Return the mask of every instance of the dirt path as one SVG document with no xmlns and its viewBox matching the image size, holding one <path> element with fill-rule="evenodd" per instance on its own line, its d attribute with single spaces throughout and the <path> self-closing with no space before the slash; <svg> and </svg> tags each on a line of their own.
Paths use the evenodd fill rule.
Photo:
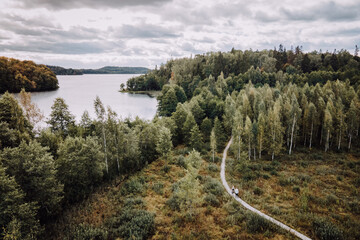
<svg viewBox="0 0 360 240">
<path fill-rule="evenodd" d="M 240 198 L 232 194 L 232 192 L 229 186 L 226 181 L 225 174 L 225 165 L 227 154 L 227 152 L 231 144 L 232 144 L 233 138 L 231 138 L 226 147 L 224 150 L 223 155 L 221 166 L 221 170 L 220 175 L 222 182 L 223 185 L 228 193 L 235 198 L 236 202 L 237 201 L 246 208 L 251 211 L 261 216 L 269 221 L 286 230 L 293 234 L 299 238 L 305 240 L 311 240 L 311 239 L 302 234 L 286 225 L 263 213 L 251 206 Z"/>
</svg>

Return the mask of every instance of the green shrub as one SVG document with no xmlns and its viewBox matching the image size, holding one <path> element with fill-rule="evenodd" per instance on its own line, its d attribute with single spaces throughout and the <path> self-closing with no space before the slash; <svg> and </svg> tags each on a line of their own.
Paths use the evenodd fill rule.
<svg viewBox="0 0 360 240">
<path fill-rule="evenodd" d="M 274 176 L 278 176 L 278 174 L 276 170 L 271 170 L 270 174 Z"/>
<path fill-rule="evenodd" d="M 115 239 L 119 237 L 127 239 L 147 239 L 153 235 L 155 227 L 155 220 L 154 222 L 155 215 L 144 210 L 134 209 L 123 209 L 119 215 L 114 217 L 110 219 L 108 223 L 110 234 L 110 239 Z"/>
<path fill-rule="evenodd" d="M 145 205 L 144 200 L 143 202 L 142 198 L 138 197 L 136 198 L 129 198 L 125 199 L 124 204 L 124 208 L 131 208 L 129 209 L 136 208 L 143 208 Z"/>
<path fill-rule="evenodd" d="M 298 186 L 294 186 L 292 189 L 293 192 L 300 193 L 300 187 Z"/>
<path fill-rule="evenodd" d="M 142 182 L 144 182 L 143 179 L 136 178 L 132 178 L 124 183 L 124 185 L 121 189 L 121 191 L 120 191 L 122 195 L 135 194 L 141 193 L 144 187 Z"/>
<path fill-rule="evenodd" d="M 262 195 L 263 194 L 263 190 L 258 187 L 256 187 L 253 192 L 255 195 Z"/>
<path fill-rule="evenodd" d="M 269 172 L 275 170 L 275 167 L 273 165 L 267 164 L 263 166 L 263 170 Z"/>
<path fill-rule="evenodd" d="M 208 170 L 212 172 L 218 172 L 218 168 L 216 164 L 210 163 L 208 166 Z"/>
<path fill-rule="evenodd" d="M 157 194 L 162 195 L 164 191 L 163 188 L 164 190 L 164 184 L 160 182 L 156 182 L 158 183 L 154 183 L 154 186 L 153 184 L 152 188 Z"/>
<path fill-rule="evenodd" d="M 182 155 L 178 157 L 175 162 L 176 165 L 181 167 L 186 168 L 186 164 L 184 156 L 182 156 Z"/>
<path fill-rule="evenodd" d="M 107 230 L 101 228 L 97 228 L 90 225 L 84 224 L 79 224 L 71 229 L 67 234 L 68 236 L 64 239 L 68 239 L 87 240 L 103 240 L 108 239 L 108 234 Z"/>
<path fill-rule="evenodd" d="M 167 164 L 165 165 L 161 168 L 161 171 L 165 172 L 163 173 L 167 173 L 171 170 L 171 166 Z"/>
<path fill-rule="evenodd" d="M 173 195 L 168 199 L 170 200 L 167 200 L 166 205 L 170 207 L 171 210 L 176 211 L 180 211 L 180 207 L 181 201 L 179 197 L 175 194 L 171 194 Z"/>
<path fill-rule="evenodd" d="M 270 176 L 266 174 L 263 174 L 262 176 L 265 180 L 270 179 Z"/>
<path fill-rule="evenodd" d="M 210 193 L 206 195 L 204 199 L 205 201 L 205 202 L 214 207 L 219 207 L 220 205 L 220 203 L 216 196 Z"/>
<path fill-rule="evenodd" d="M 360 205 L 358 201 L 356 201 L 348 203 L 348 208 L 349 206 L 350 211 L 356 214 L 360 214 Z"/>
<path fill-rule="evenodd" d="M 341 240 L 343 239 L 342 235 L 343 237 L 342 231 L 337 228 L 330 220 L 326 219 L 315 219 L 313 222 L 313 228 L 317 237 L 322 240 Z"/>
<path fill-rule="evenodd" d="M 209 177 L 205 179 L 204 190 L 206 193 L 210 193 L 216 196 L 221 196 L 224 192 L 224 188 L 221 183 L 217 180 L 213 178 Z"/>
<path fill-rule="evenodd" d="M 330 194 L 326 196 L 326 204 L 333 204 L 337 203 L 338 199 L 335 195 L 331 194 Z"/>
<path fill-rule="evenodd" d="M 247 231 L 250 233 L 263 233 L 268 230 L 271 230 L 271 224 L 269 221 L 258 215 L 257 214 L 249 213 L 246 217 L 246 223 Z"/>
</svg>

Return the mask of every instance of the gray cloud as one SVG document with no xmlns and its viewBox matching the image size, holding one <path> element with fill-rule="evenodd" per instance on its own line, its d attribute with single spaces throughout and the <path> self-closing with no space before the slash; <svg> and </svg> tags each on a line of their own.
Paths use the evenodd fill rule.
<svg viewBox="0 0 360 240">
<path fill-rule="evenodd" d="M 51 10 L 75 9 L 82 8 L 105 8 L 103 9 L 112 8 L 120 8 L 130 6 L 135 6 L 158 5 L 166 3 L 172 0 L 15 0 L 19 7 L 24 8 L 45 8 Z"/>
<path fill-rule="evenodd" d="M 115 30 L 114 31 L 114 35 L 119 38 L 176 38 L 181 36 L 181 33 L 176 33 L 174 30 L 162 27 L 158 25 L 148 24 L 128 25 L 126 24 Z"/>
<path fill-rule="evenodd" d="M 291 20 L 312 21 L 319 19 L 324 19 L 330 21 L 339 21 L 354 20 L 359 18 L 360 14 L 359 10 L 360 8 L 360 3 L 354 2 L 356 3 L 345 5 L 339 4 L 333 1 L 326 3 L 321 3 L 311 7 L 307 8 L 292 10 L 285 9 L 281 9 L 281 11 L 287 18 Z"/>
<path fill-rule="evenodd" d="M 64 54 L 95 54 L 108 52 L 116 48 L 120 47 L 120 43 L 102 42 L 56 42 L 30 41 L 31 42 L 22 43 L 0 44 L 0 51 L 9 51 L 32 52 L 43 53 Z"/>
</svg>

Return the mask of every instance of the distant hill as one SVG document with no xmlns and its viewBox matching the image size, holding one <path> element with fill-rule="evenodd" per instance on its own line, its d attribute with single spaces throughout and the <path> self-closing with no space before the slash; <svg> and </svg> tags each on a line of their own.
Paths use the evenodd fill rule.
<svg viewBox="0 0 360 240">
<path fill-rule="evenodd" d="M 148 68 L 140 67 L 123 67 L 111 66 L 107 66 L 97 69 L 73 69 L 71 68 L 67 69 L 62 67 L 56 66 L 47 66 L 57 75 L 72 75 L 93 74 L 144 74 L 148 72 L 149 70 Z"/>
</svg>

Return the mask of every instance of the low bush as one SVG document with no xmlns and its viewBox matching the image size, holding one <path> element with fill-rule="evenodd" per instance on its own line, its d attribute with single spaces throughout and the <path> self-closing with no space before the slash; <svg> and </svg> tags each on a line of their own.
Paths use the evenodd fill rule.
<svg viewBox="0 0 360 240">
<path fill-rule="evenodd" d="M 154 183 L 152 187 L 153 191 L 155 191 L 157 194 L 162 195 L 164 191 L 163 188 L 164 190 L 164 184 L 160 182 L 155 182 L 157 183 Z"/>
<path fill-rule="evenodd" d="M 155 220 L 154 222 L 155 215 L 144 210 L 134 209 L 125 209 L 120 212 L 120 214 L 110 219 L 108 223 L 110 234 L 111 239 L 115 239 L 119 237 L 127 239 L 147 239 L 153 235 L 155 227 Z"/>
<path fill-rule="evenodd" d="M 167 173 L 171 170 L 171 166 L 167 164 L 165 165 L 161 168 L 161 171 L 165 172 L 163 173 Z"/>
<path fill-rule="evenodd" d="M 123 187 L 122 187 L 120 191 L 122 195 L 136 194 L 141 193 L 144 188 L 143 184 L 145 183 L 144 179 L 137 178 L 135 177 L 125 182 Z"/>
<path fill-rule="evenodd" d="M 300 187 L 298 186 L 294 186 L 292 189 L 293 192 L 300 193 Z"/>
<path fill-rule="evenodd" d="M 204 190 L 206 193 L 210 193 L 216 196 L 220 196 L 223 195 L 224 191 L 224 189 L 221 183 L 217 180 L 213 178 L 209 177 L 208 177 L 203 181 L 205 181 L 204 186 Z"/>
<path fill-rule="evenodd" d="M 218 168 L 216 164 L 210 163 L 208 166 L 208 170 L 211 172 L 218 172 L 219 169 Z"/>
<path fill-rule="evenodd" d="M 256 187 L 253 192 L 255 195 L 262 195 L 263 194 L 263 190 L 261 188 L 257 187 Z"/>
<path fill-rule="evenodd" d="M 138 197 L 136 198 L 129 198 L 125 199 L 124 204 L 124 208 L 131 208 L 129 209 L 138 208 L 142 208 L 146 205 L 145 204 L 142 198 Z"/>
<path fill-rule="evenodd" d="M 186 168 L 186 166 L 185 157 L 181 155 L 181 156 L 178 157 L 175 162 L 176 165 L 181 167 Z"/>
<path fill-rule="evenodd" d="M 92 225 L 84 224 L 79 224 L 71 229 L 67 234 L 68 236 L 64 238 L 67 239 L 71 239 L 86 240 L 90 239 L 99 240 L 103 240 L 108 239 L 108 231 L 104 229 L 91 226 Z"/>
<path fill-rule="evenodd" d="M 271 230 L 272 227 L 270 222 L 257 214 L 249 213 L 246 217 L 246 223 L 247 231 L 250 233 L 263 233 L 267 231 L 267 230 Z"/>
<path fill-rule="evenodd" d="M 313 228 L 317 237 L 321 240 L 341 240 L 343 239 L 343 235 L 342 231 L 335 226 L 331 221 L 327 219 L 318 218 L 313 221 Z"/>
<path fill-rule="evenodd" d="M 215 195 L 214 195 L 210 193 L 206 195 L 204 199 L 206 203 L 214 207 L 218 207 L 220 206 L 220 202 Z"/>
</svg>

